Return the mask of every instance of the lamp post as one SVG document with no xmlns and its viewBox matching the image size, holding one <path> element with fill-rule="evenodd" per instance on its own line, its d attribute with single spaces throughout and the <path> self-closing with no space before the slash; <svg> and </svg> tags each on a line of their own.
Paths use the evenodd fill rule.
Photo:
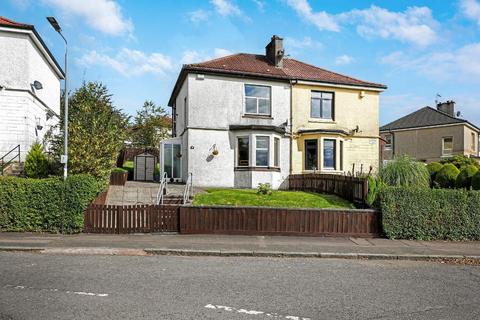
<svg viewBox="0 0 480 320">
<path fill-rule="evenodd" d="M 55 17 L 49 16 L 51 17 L 46 17 L 48 21 L 55 30 L 55 31 L 59 33 L 65 43 L 65 56 L 64 60 L 65 65 L 64 69 L 65 73 L 64 94 L 65 103 L 64 118 L 64 154 L 62 157 L 61 161 L 64 165 L 64 181 L 67 177 L 68 167 L 68 79 L 67 81 L 68 76 L 67 69 L 68 65 L 67 60 L 68 62 L 68 44 L 66 38 L 62 35 L 62 30 Z"/>
</svg>

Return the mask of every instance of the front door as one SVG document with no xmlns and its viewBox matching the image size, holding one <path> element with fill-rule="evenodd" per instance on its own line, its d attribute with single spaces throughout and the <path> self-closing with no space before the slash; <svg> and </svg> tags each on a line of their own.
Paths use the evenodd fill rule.
<svg viewBox="0 0 480 320">
<path fill-rule="evenodd" d="M 182 158 L 181 149 L 181 144 L 176 144 L 166 143 L 162 145 L 163 147 L 162 153 L 163 155 L 163 172 L 166 173 L 168 178 L 174 181 L 182 181 L 181 170 L 181 156 Z"/>
</svg>

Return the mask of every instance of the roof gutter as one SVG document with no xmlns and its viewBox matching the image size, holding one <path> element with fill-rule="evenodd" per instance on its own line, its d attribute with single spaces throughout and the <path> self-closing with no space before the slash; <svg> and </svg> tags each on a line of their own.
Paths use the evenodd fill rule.
<svg viewBox="0 0 480 320">
<path fill-rule="evenodd" d="M 342 84 L 338 84 L 326 82 L 315 81 L 297 80 L 298 85 L 299 84 L 310 85 L 317 85 L 317 86 L 321 85 L 330 87 L 341 88 L 361 90 L 371 91 L 382 92 L 386 90 L 387 88 L 386 86 L 380 87 L 361 86 Z"/>
<path fill-rule="evenodd" d="M 395 129 L 383 129 L 385 130 L 380 129 L 380 133 L 387 133 L 401 131 L 408 131 L 422 129 L 432 129 L 440 127 L 448 127 L 452 126 L 465 125 L 478 132 L 480 131 L 480 128 L 479 128 L 467 121 L 463 121 L 465 122 L 460 122 L 448 124 L 442 124 L 427 126 L 411 127 Z"/>
</svg>

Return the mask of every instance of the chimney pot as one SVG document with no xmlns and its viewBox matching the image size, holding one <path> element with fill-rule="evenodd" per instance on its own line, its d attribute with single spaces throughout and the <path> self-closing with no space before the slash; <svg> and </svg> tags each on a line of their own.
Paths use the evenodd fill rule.
<svg viewBox="0 0 480 320">
<path fill-rule="evenodd" d="M 452 100 L 448 100 L 450 101 L 442 102 L 437 104 L 437 110 L 441 112 L 445 113 L 452 117 L 456 117 L 455 112 L 455 102 Z"/>
</svg>

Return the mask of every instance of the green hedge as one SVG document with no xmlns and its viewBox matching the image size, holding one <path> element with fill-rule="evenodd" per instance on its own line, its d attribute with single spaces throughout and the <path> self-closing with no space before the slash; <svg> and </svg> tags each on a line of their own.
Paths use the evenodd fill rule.
<svg viewBox="0 0 480 320">
<path fill-rule="evenodd" d="M 0 230 L 7 231 L 35 231 L 71 233 L 83 231 L 83 213 L 88 204 L 92 202 L 100 191 L 101 186 L 94 177 L 87 175 L 72 175 L 65 181 L 60 178 L 34 179 L 27 179 L 11 177 L 0 178 Z"/>
<path fill-rule="evenodd" d="M 480 192 L 474 191 L 447 189 L 428 189 L 393 187 L 383 187 L 379 192 L 384 231 L 389 238 L 398 239 L 441 240 L 445 239 L 452 240 L 480 240 Z"/>
</svg>

